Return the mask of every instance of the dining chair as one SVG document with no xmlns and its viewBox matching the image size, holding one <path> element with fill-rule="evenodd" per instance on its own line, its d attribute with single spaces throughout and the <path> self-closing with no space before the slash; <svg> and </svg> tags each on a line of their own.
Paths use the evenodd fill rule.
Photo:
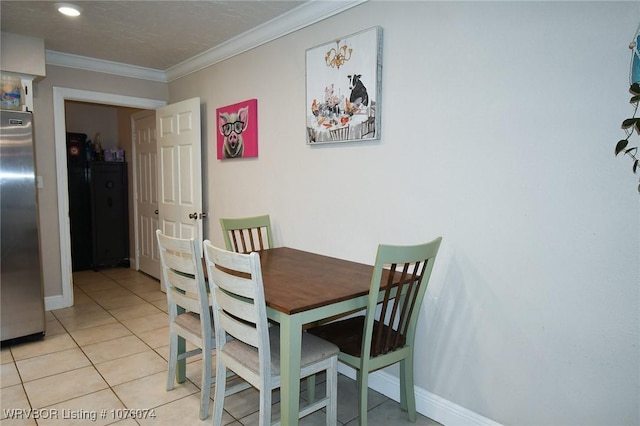
<svg viewBox="0 0 640 426">
<path fill-rule="evenodd" d="M 198 240 L 174 238 L 163 234 L 160 230 L 156 230 L 162 272 L 166 287 L 168 306 L 170 341 L 168 366 L 167 391 L 172 390 L 176 379 L 176 369 L 178 361 L 202 353 L 201 401 L 200 408 L 200 419 L 205 420 L 208 416 L 211 387 L 215 381 L 215 376 L 212 377 L 212 351 L 215 347 L 215 338 L 213 333 L 212 318 L 208 293 L 205 281 L 201 253 L 201 244 Z M 178 346 L 178 337 L 181 337 L 197 347 L 192 350 L 180 353 Z"/>
<path fill-rule="evenodd" d="M 240 218 L 221 218 L 220 221 L 223 233 L 225 244 L 227 250 L 241 253 L 245 253 L 273 248 L 273 240 L 269 215 Z"/>
<path fill-rule="evenodd" d="M 217 348 L 217 358 L 216 377 L 225 377 L 228 368 L 260 391 L 259 425 L 271 425 L 271 414 L 272 390 L 279 388 L 281 383 L 280 370 L 280 327 L 268 325 L 260 259 L 258 252 L 246 254 L 224 250 L 213 246 L 207 239 L 203 244 L 211 291 Z M 337 425 L 337 361 L 338 347 L 315 336 L 303 332 L 302 339 L 300 374 L 301 378 L 326 371 L 326 396 L 318 401 L 310 402 L 299 411 L 299 418 L 326 407 L 326 425 Z M 225 397 L 241 390 L 237 385 L 227 389 L 225 380 L 217 380 L 215 387 L 213 421 L 214 426 L 221 425 Z M 234 339 L 227 341 L 227 335 L 231 335 Z"/>
<path fill-rule="evenodd" d="M 330 135 L 330 139 L 333 141 L 348 140 L 349 138 L 349 126 L 343 126 L 345 127 L 340 127 L 333 129 L 329 130 Z"/>
<path fill-rule="evenodd" d="M 400 363 L 400 400 L 401 408 L 407 411 L 411 422 L 416 422 L 415 398 L 413 373 L 416 324 L 435 260 L 441 241 L 440 237 L 428 243 L 412 246 L 379 245 L 371 281 L 367 307 L 364 315 L 360 315 L 308 329 L 308 333 L 315 335 L 335 344 L 340 348 L 339 361 L 355 369 L 359 396 L 359 424 L 363 426 L 367 425 L 367 402 L 368 374 L 393 364 Z"/>
<path fill-rule="evenodd" d="M 316 142 L 316 132 L 313 128 L 309 127 L 307 127 L 308 143 L 311 143 Z"/>
<path fill-rule="evenodd" d="M 372 134 L 371 138 L 375 136 L 375 117 L 373 116 L 369 116 L 366 121 L 365 120 L 362 124 L 362 136 L 363 138 L 371 134 Z"/>
<path fill-rule="evenodd" d="M 371 101 L 371 103 L 369 107 L 369 111 L 368 113 L 370 117 L 375 117 L 376 113 L 376 103 L 375 101 Z"/>
</svg>

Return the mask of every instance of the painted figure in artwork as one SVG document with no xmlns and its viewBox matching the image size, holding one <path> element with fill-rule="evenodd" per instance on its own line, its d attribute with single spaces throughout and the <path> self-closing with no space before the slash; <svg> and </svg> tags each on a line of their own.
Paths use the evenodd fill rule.
<svg viewBox="0 0 640 426">
<path fill-rule="evenodd" d="M 349 88 L 351 91 L 350 102 L 359 106 L 360 105 L 368 106 L 369 102 L 369 99 L 366 87 L 363 84 L 361 80 L 362 75 L 358 74 L 348 75 L 349 83 Z"/>
<path fill-rule="evenodd" d="M 244 142 L 242 134 L 247 128 L 249 121 L 249 107 L 245 106 L 234 113 L 221 112 L 219 115 L 219 131 L 224 138 L 223 149 L 224 158 L 238 158 L 243 156 L 244 150 Z"/>
</svg>

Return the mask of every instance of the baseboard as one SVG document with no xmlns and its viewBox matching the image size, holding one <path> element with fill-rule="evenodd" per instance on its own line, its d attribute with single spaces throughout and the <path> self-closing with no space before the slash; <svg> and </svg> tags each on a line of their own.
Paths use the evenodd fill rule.
<svg viewBox="0 0 640 426">
<path fill-rule="evenodd" d="M 47 297 L 44 298 L 45 311 L 49 311 L 63 308 L 68 307 L 64 298 L 62 294 L 57 296 L 53 296 Z"/>
<path fill-rule="evenodd" d="M 446 426 L 453 425 L 469 425 L 500 426 L 500 424 L 492 420 L 456 404 L 437 395 L 416 386 L 415 396 L 416 398 L 416 408 L 417 412 Z M 374 390 L 396 401 L 399 401 L 399 378 L 383 371 L 378 371 L 369 375 L 369 387 Z M 355 370 L 343 364 L 339 364 L 339 372 L 355 380 Z"/>
</svg>

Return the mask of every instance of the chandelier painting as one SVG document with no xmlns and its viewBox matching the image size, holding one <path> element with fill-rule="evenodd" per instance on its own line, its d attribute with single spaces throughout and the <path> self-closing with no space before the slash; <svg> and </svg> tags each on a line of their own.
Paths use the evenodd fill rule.
<svg viewBox="0 0 640 426">
<path fill-rule="evenodd" d="M 339 46 L 340 41 L 339 38 L 336 42 L 336 46 L 331 48 L 325 55 L 325 61 L 328 66 L 339 69 L 344 63 L 350 60 L 354 48 L 348 48 L 345 42 L 344 46 Z"/>
<path fill-rule="evenodd" d="M 368 140 L 376 140 L 380 138 L 380 107 L 382 56 L 382 28 L 373 27 L 357 33 L 336 39 L 306 51 L 306 114 L 307 144 L 312 145 L 324 143 L 349 142 L 356 142 Z"/>
</svg>

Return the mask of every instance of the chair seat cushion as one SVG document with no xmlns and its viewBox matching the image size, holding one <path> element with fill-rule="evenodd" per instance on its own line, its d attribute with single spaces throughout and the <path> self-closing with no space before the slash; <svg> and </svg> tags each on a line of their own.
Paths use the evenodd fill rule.
<svg viewBox="0 0 640 426">
<path fill-rule="evenodd" d="M 201 333 L 200 315 L 196 313 L 191 312 L 187 312 L 182 314 L 177 315 L 175 322 L 177 325 L 189 331 L 197 336 L 201 336 L 202 332 Z"/>
<path fill-rule="evenodd" d="M 339 347 L 341 352 L 357 357 L 361 356 L 362 345 L 365 322 L 365 316 L 357 316 L 353 317 L 312 328 L 310 328 L 307 332 L 333 343 Z M 375 350 L 374 345 L 372 341 L 371 355 L 388 353 L 392 349 L 388 347 Z M 383 334 L 385 335 L 390 332 L 393 339 L 399 333 L 383 324 Z M 406 340 L 404 336 L 400 335 L 399 341 L 395 348 L 404 346 Z M 374 321 L 373 333 L 375 337 L 376 330 L 381 326 L 378 321 Z"/>
<path fill-rule="evenodd" d="M 335 345 L 322 339 L 305 332 L 302 332 L 301 369 L 322 360 L 327 359 L 338 354 L 340 349 Z M 256 374 L 259 374 L 258 369 L 258 352 L 257 348 L 237 340 L 231 340 L 224 345 L 221 351 L 236 360 Z M 269 328 L 269 337 L 271 353 L 271 371 L 273 376 L 280 375 L 280 329 L 277 325 Z"/>
</svg>

